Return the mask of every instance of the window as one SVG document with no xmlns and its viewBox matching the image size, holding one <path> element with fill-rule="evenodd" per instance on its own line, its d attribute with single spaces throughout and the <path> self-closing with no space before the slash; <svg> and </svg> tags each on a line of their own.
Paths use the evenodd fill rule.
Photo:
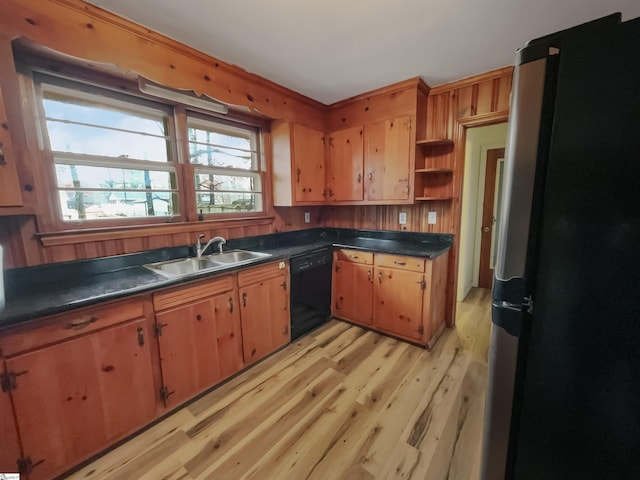
<svg viewBox="0 0 640 480">
<path fill-rule="evenodd" d="M 125 93 L 87 83 L 34 71 L 33 76 L 42 117 L 43 147 L 52 161 L 52 183 L 58 203 L 56 223 L 84 227 L 163 222 L 184 219 L 195 220 L 200 213 L 212 218 L 255 216 L 265 212 L 263 193 L 264 172 L 259 149 L 259 128 L 245 124 L 190 110 L 181 105 L 173 106 L 141 96 Z M 179 151 L 176 135 L 179 128 L 179 137 L 188 139 Z M 186 204 L 195 211 L 184 211 Z"/>
<path fill-rule="evenodd" d="M 215 123 L 194 115 L 189 115 L 187 120 L 189 145 L 189 162 L 194 165 L 196 205 L 199 212 L 206 214 L 220 214 L 242 212 L 262 212 L 262 178 L 257 147 L 257 131 L 245 127 L 241 128 L 217 122 Z"/>
<path fill-rule="evenodd" d="M 55 166 L 55 183 L 57 188 L 62 219 L 66 221 L 85 221 L 105 219 L 141 217 L 172 217 L 180 214 L 176 169 L 172 153 L 173 138 L 170 130 L 171 110 L 162 106 L 143 101 L 138 102 L 95 88 L 58 79 L 43 77 L 39 83 L 48 140 Z"/>
</svg>

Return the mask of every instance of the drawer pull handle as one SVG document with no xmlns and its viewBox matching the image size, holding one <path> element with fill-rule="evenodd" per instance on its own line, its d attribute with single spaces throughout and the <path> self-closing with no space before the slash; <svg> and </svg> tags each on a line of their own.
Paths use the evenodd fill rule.
<svg viewBox="0 0 640 480">
<path fill-rule="evenodd" d="M 228 302 L 228 306 L 230 314 L 231 313 L 233 313 L 234 306 L 233 305 L 233 297 L 230 296 Z"/>
<path fill-rule="evenodd" d="M 404 262 L 394 261 L 394 264 L 402 266 L 405 266 L 406 264 L 406 262 Z"/>
<path fill-rule="evenodd" d="M 358 259 L 359 257 L 356 255 L 349 255 L 350 258 L 354 259 Z"/>
<path fill-rule="evenodd" d="M 96 322 L 99 318 L 94 316 L 88 319 L 76 322 L 70 322 L 65 325 L 66 330 L 67 329 L 79 329 L 84 328 L 91 324 Z"/>
</svg>

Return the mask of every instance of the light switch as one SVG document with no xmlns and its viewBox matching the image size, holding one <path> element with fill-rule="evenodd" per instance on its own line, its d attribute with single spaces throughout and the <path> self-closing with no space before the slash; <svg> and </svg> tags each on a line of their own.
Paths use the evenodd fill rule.
<svg viewBox="0 0 640 480">
<path fill-rule="evenodd" d="M 437 215 L 436 211 L 429 211 L 428 214 L 428 224 L 436 224 L 437 216 Z"/>
<path fill-rule="evenodd" d="M 304 212 L 304 222 L 306 223 L 310 223 L 310 212 Z"/>
<path fill-rule="evenodd" d="M 399 215 L 399 224 L 401 225 L 405 225 L 407 222 L 407 216 L 406 212 L 400 212 Z"/>
</svg>

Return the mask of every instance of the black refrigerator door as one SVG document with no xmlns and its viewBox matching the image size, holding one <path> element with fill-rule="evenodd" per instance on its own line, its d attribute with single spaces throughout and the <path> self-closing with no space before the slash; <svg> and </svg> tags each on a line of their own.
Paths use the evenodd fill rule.
<svg viewBox="0 0 640 480">
<path fill-rule="evenodd" d="M 640 479 L 640 270 L 640 21 L 634 20 L 595 35 L 576 35 L 564 41 L 560 54 L 558 87 L 545 191 L 531 326 L 520 338 L 528 345 L 522 375 L 522 390 L 516 393 L 519 410 L 518 427 L 510 453 L 515 461 L 507 477 L 518 480 Z"/>
</svg>

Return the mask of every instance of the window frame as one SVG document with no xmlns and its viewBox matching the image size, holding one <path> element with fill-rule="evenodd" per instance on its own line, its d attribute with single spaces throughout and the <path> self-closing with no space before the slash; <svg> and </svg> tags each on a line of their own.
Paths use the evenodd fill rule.
<svg viewBox="0 0 640 480">
<path fill-rule="evenodd" d="M 139 92 L 132 76 L 124 77 L 103 71 L 31 55 L 26 55 L 27 59 L 21 58 L 19 62 L 21 74 L 26 74 L 26 82 L 33 99 L 31 107 L 34 118 L 35 132 L 44 166 L 42 180 L 49 209 L 38 216 L 43 216 L 42 233 L 51 233 L 66 231 L 88 231 L 109 228 L 127 228 L 173 224 L 186 224 L 201 220 L 196 205 L 195 170 L 199 165 L 189 162 L 189 143 L 187 125 L 187 116 L 201 118 L 206 121 L 252 131 L 255 135 L 256 155 L 261 185 L 262 210 L 258 212 L 237 212 L 204 214 L 206 222 L 223 222 L 231 220 L 247 220 L 273 218 L 270 178 L 270 166 L 264 149 L 265 141 L 269 134 L 269 120 L 233 110 L 225 116 L 163 99 L 159 99 Z M 138 105 L 147 105 L 167 111 L 169 135 L 170 162 L 149 162 L 156 166 L 172 166 L 176 176 L 178 211 L 172 216 L 136 217 L 95 219 L 75 221 L 64 220 L 59 198 L 54 153 L 49 146 L 48 135 L 41 88 L 38 81 L 40 77 L 53 78 L 55 82 L 67 82 L 81 87 L 80 91 L 95 91 Z M 140 166 L 132 164 L 132 170 Z"/>
<path fill-rule="evenodd" d="M 245 124 L 241 127 L 238 122 L 231 122 L 218 118 L 214 122 L 211 115 L 204 115 L 200 112 L 191 108 L 185 108 L 185 123 L 188 128 L 184 131 L 187 135 L 185 161 L 189 168 L 193 189 L 192 198 L 198 215 L 196 196 L 199 191 L 196 187 L 196 174 L 197 170 L 223 174 L 239 173 L 248 176 L 256 175 L 260 182 L 260 191 L 255 193 L 262 196 L 262 207 L 261 211 L 250 212 L 204 213 L 203 217 L 208 220 L 237 218 L 239 217 L 246 218 L 263 217 L 267 215 L 269 206 L 266 200 L 267 196 L 266 185 L 267 178 L 266 173 L 266 162 L 262 154 L 261 129 L 254 125 Z M 250 132 L 256 147 L 252 150 L 255 156 L 256 168 L 249 170 L 210 166 L 191 162 L 189 145 L 191 141 L 188 137 L 189 118 L 193 118 L 196 122 L 213 123 L 221 126 L 220 132 L 227 130 L 231 132 L 240 130 Z"/>
</svg>

